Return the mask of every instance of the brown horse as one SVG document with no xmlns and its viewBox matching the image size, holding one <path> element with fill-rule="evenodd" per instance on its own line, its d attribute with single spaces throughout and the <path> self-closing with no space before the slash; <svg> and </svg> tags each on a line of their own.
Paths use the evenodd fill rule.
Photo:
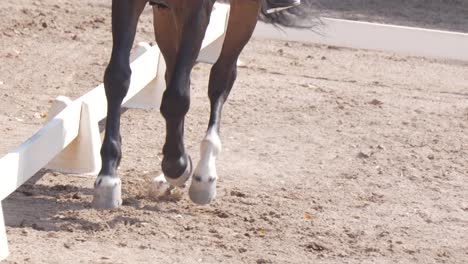
<svg viewBox="0 0 468 264">
<path fill-rule="evenodd" d="M 193 178 L 189 191 L 189 195 L 192 201 L 199 204 L 206 204 L 213 200 L 216 194 L 216 186 L 217 176 L 215 164 L 216 156 L 221 152 L 221 142 L 219 135 L 221 111 L 235 80 L 237 71 L 236 62 L 242 50 L 251 37 L 261 11 L 262 0 L 230 0 L 230 14 L 224 43 L 219 58 L 211 69 L 208 93 L 211 105 L 211 111 L 206 135 L 201 144 L 201 160 L 193 171 L 192 162 L 184 146 L 184 118 L 189 109 L 190 101 L 190 75 L 199 53 L 215 0 L 112 0 L 112 23 L 113 47 L 110 61 L 104 76 L 104 84 L 108 104 L 105 136 L 101 151 L 102 167 L 95 183 L 95 190 L 93 204 L 94 208 L 117 208 L 121 203 L 121 181 L 117 174 L 117 170 L 121 157 L 120 116 L 122 102 L 129 88 L 131 73 L 129 57 L 134 40 L 138 19 L 144 8 L 149 2 L 153 7 L 155 37 L 166 63 L 167 70 L 165 76 L 167 87 L 163 95 L 160 110 L 166 122 L 166 138 L 163 150 L 162 170 L 168 183 L 173 186 L 183 186 L 193 173 Z M 276 14 L 260 16 L 267 22 L 274 22 L 287 26 L 301 26 L 300 21 L 308 16 L 311 4 L 304 0 L 302 6 Z"/>
</svg>

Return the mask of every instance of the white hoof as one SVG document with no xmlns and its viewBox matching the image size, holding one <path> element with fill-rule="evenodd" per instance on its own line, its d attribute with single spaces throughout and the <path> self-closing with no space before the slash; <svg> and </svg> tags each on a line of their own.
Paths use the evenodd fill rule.
<svg viewBox="0 0 468 264">
<path fill-rule="evenodd" d="M 188 160 L 189 162 L 183 174 L 180 176 L 176 178 L 165 177 L 166 180 L 169 184 L 171 186 L 182 188 L 186 186 L 186 183 L 189 179 L 192 173 L 192 161 L 189 155 Z"/>
<path fill-rule="evenodd" d="M 167 194 L 170 190 L 170 186 L 168 182 L 166 180 L 163 173 L 160 175 L 151 180 L 150 184 L 148 186 L 148 196 L 151 198 L 156 199 Z"/>
<path fill-rule="evenodd" d="M 191 185 L 189 189 L 189 196 L 192 201 L 197 204 L 204 205 L 208 204 L 214 200 L 216 196 L 216 178 L 203 179 L 198 176 L 193 177 Z"/>
<path fill-rule="evenodd" d="M 217 180 L 216 163 L 216 158 L 221 151 L 222 146 L 217 131 L 214 129 L 209 129 L 204 139 L 201 144 L 200 153 L 201 158 L 195 170 L 189 191 L 189 198 L 195 203 L 202 205 L 208 204 L 216 198 L 216 184 Z"/>
<path fill-rule="evenodd" d="M 118 208 L 122 204 L 121 193 L 121 182 L 120 178 L 116 177 L 104 176 L 98 176 L 95 183 L 94 190 L 94 195 L 92 203 L 93 208 L 100 209 L 109 209 Z"/>
</svg>

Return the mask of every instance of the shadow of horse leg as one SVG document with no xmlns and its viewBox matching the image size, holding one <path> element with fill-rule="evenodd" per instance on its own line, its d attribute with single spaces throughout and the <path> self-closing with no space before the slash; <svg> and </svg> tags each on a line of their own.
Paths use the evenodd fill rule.
<svg viewBox="0 0 468 264">
<path fill-rule="evenodd" d="M 146 0 L 130 1 L 122 1 L 114 0 L 112 4 L 112 21 L 113 45 L 111 58 L 104 77 L 104 84 L 107 101 L 107 115 L 105 135 L 101 151 L 102 167 L 96 180 L 94 188 L 94 196 L 92 204 L 94 208 L 105 209 L 118 207 L 122 204 L 121 195 L 121 181 L 117 174 L 117 169 L 120 162 L 121 156 L 120 118 L 121 104 L 127 93 L 130 83 L 131 72 L 129 58 L 135 35 L 138 19 L 147 2 Z"/>
<path fill-rule="evenodd" d="M 192 201 L 198 204 L 208 204 L 216 197 L 216 183 L 217 179 L 216 164 L 216 158 L 221 150 L 221 141 L 219 137 L 220 123 L 222 109 L 236 78 L 237 70 L 237 60 L 242 50 L 251 37 L 256 25 L 258 15 L 260 8 L 260 1 L 252 1 L 232 0 L 229 22 L 222 50 L 219 58 L 213 66 L 211 70 L 208 93 L 210 101 L 211 110 L 208 128 L 206 135 L 201 144 L 200 154 L 201 158 L 195 170 L 192 182 L 189 191 L 189 195 Z"/>
<path fill-rule="evenodd" d="M 166 140 L 163 149 L 164 157 L 162 163 L 162 170 L 167 181 L 174 186 L 183 186 L 191 175 L 193 166 L 190 158 L 186 152 L 183 139 L 184 133 L 184 118 L 189 109 L 190 101 L 190 74 L 198 56 L 199 52 L 209 20 L 211 11 L 214 1 L 210 0 L 193 0 L 189 1 L 172 2 L 173 5 L 184 5 L 184 8 L 176 6 L 169 6 L 169 10 L 160 12 L 171 12 L 170 16 L 166 14 L 167 19 L 173 19 L 178 32 L 170 32 L 178 35 L 177 50 L 174 57 L 170 50 L 167 46 L 169 42 L 162 40 L 171 36 L 157 36 L 158 45 L 162 46 L 163 55 L 168 62 L 168 66 L 166 75 L 167 79 L 167 87 L 163 95 L 160 109 L 162 114 L 166 121 Z M 156 20 L 156 27 L 159 27 Z M 171 22 L 166 21 L 166 24 Z"/>
</svg>

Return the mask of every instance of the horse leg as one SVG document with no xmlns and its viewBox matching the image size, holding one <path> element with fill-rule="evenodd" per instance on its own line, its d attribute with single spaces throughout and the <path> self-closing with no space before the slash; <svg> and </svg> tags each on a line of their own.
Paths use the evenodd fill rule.
<svg viewBox="0 0 468 264">
<path fill-rule="evenodd" d="M 166 85 L 170 82 L 174 67 L 178 49 L 179 49 L 180 40 L 180 32 L 178 32 L 176 22 L 175 24 L 174 15 L 169 8 L 157 7 L 153 7 L 153 22 L 155 37 L 158 47 L 163 55 L 166 67 L 165 77 Z"/>
<path fill-rule="evenodd" d="M 201 158 L 195 170 L 192 182 L 189 191 L 189 195 L 192 201 L 199 204 L 206 204 L 212 201 L 216 195 L 216 185 L 217 175 L 215 162 L 217 156 L 221 150 L 221 141 L 219 137 L 220 121 L 223 105 L 227 98 L 236 78 L 237 70 L 237 60 L 242 50 L 249 40 L 255 28 L 259 11 L 261 5 L 261 1 L 231 0 L 231 10 L 226 35 L 220 56 L 211 69 L 208 93 L 211 110 L 207 132 L 201 144 L 200 154 Z"/>
<path fill-rule="evenodd" d="M 96 180 L 94 187 L 93 207 L 102 209 L 109 208 L 115 208 L 121 205 L 121 181 L 117 174 L 117 168 L 120 162 L 121 156 L 120 118 L 121 104 L 129 88 L 131 73 L 129 58 L 135 35 L 138 19 L 147 2 L 146 0 L 123 1 L 119 0 L 112 0 L 112 23 L 113 45 L 111 57 L 109 64 L 105 72 L 104 79 L 104 84 L 107 101 L 107 115 L 105 135 L 101 151 L 102 167 Z"/>
<path fill-rule="evenodd" d="M 174 18 L 174 15 L 171 10 L 167 7 L 156 5 L 153 8 L 153 25 L 157 44 L 164 58 L 166 70 L 165 77 L 166 84 L 168 84 L 171 78 L 174 67 L 176 57 L 180 38 Z M 167 181 L 163 174 L 153 178 L 153 184 L 155 184 L 155 191 L 160 195 L 167 190 L 165 186 L 168 186 Z M 184 175 L 177 185 L 183 185 L 186 178 L 187 180 L 189 175 Z"/>
<path fill-rule="evenodd" d="M 160 109 L 162 114 L 166 121 L 166 139 L 163 148 L 163 153 L 162 170 L 168 183 L 173 186 L 183 186 L 190 176 L 192 172 L 192 166 L 190 157 L 186 153 L 183 140 L 184 130 L 184 118 L 189 109 L 190 101 L 190 74 L 198 56 L 207 26 L 208 26 L 210 15 L 214 2 L 213 0 L 193 0 L 189 1 L 171 1 L 168 10 L 155 11 L 155 16 L 164 15 L 155 21 L 156 40 L 160 46 L 168 66 L 166 72 L 167 87 L 163 95 L 162 101 Z M 176 29 L 176 32 L 162 29 L 164 25 L 168 25 L 170 29 Z M 169 36 L 175 34 L 177 37 L 177 41 L 171 40 Z M 158 25 L 160 21 L 162 25 Z M 161 13 L 169 12 L 165 14 Z"/>
</svg>

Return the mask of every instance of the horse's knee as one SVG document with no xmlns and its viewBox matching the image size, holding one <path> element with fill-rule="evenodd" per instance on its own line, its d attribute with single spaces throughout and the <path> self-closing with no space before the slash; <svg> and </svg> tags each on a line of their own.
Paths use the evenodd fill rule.
<svg viewBox="0 0 468 264">
<path fill-rule="evenodd" d="M 184 117 L 188 111 L 190 106 L 190 99 L 189 88 L 185 89 L 171 89 L 169 86 L 164 93 L 162 99 L 160 110 L 163 116 L 166 120 L 171 119 L 179 119 Z"/>
<path fill-rule="evenodd" d="M 125 63 L 115 63 L 117 62 L 111 62 L 106 69 L 104 77 L 104 84 L 106 95 L 110 104 L 115 100 L 120 103 L 126 95 L 130 85 L 131 73 L 132 73 L 129 65 Z"/>
</svg>

